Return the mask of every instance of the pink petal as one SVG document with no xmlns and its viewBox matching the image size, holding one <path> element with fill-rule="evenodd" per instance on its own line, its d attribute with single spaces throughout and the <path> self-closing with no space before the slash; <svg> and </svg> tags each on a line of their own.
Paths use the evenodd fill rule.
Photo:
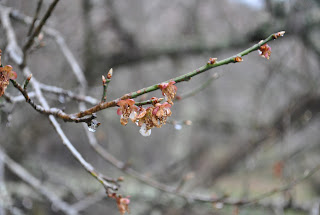
<svg viewBox="0 0 320 215">
<path fill-rule="evenodd" d="M 12 66 L 10 65 L 6 65 L 5 67 L 4 65 L 4 69 L 3 67 L 4 71 L 8 71 L 7 72 L 12 70 Z"/>
<path fill-rule="evenodd" d="M 13 71 L 9 71 L 7 75 L 9 79 L 15 80 L 17 77 L 17 73 Z"/>
<path fill-rule="evenodd" d="M 120 108 L 118 108 L 117 111 L 117 115 L 122 115 L 122 112 Z"/>
</svg>

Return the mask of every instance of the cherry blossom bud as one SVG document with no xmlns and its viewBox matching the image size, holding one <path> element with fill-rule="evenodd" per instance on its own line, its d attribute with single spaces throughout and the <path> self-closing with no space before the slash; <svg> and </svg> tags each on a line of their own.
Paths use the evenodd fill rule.
<svg viewBox="0 0 320 215">
<path fill-rule="evenodd" d="M 113 74 L 113 69 L 111 68 L 108 73 L 107 75 L 107 79 L 111 79 Z"/>
<path fill-rule="evenodd" d="M 258 50 L 260 56 L 265 58 L 268 59 L 270 58 L 271 52 L 271 47 L 267 44 L 265 44 L 261 46 L 260 47 Z"/>
<path fill-rule="evenodd" d="M 106 79 L 104 75 L 102 75 L 102 81 L 103 85 L 106 84 Z"/>
<path fill-rule="evenodd" d="M 209 58 L 208 64 L 212 65 L 213 64 L 216 62 L 217 58 Z"/>
<path fill-rule="evenodd" d="M 284 36 L 285 32 L 286 31 L 280 31 L 280 32 L 273 34 L 273 38 L 276 39 L 279 37 L 280 37 Z"/>
<path fill-rule="evenodd" d="M 240 56 L 236 56 L 234 59 L 235 62 L 242 62 L 243 60 Z"/>
</svg>

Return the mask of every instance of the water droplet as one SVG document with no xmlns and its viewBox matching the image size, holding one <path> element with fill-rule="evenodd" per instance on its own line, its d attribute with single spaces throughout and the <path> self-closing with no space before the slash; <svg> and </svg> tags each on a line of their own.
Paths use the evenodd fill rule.
<svg viewBox="0 0 320 215">
<path fill-rule="evenodd" d="M 182 125 L 180 124 L 175 124 L 174 127 L 176 130 L 181 130 L 182 129 Z"/>
<path fill-rule="evenodd" d="M 150 136 L 151 134 L 151 129 L 148 129 L 148 131 L 145 123 L 141 126 L 141 127 L 139 131 L 142 136 Z"/>
<path fill-rule="evenodd" d="M 96 129 L 92 127 L 94 126 L 89 126 L 88 129 L 89 131 L 94 133 L 95 131 L 96 133 Z"/>
<path fill-rule="evenodd" d="M 90 125 L 88 125 L 88 130 L 91 132 L 96 132 L 97 127 L 101 124 L 101 123 L 96 120 L 92 120 Z"/>
<path fill-rule="evenodd" d="M 65 103 L 65 99 L 64 95 L 59 95 L 58 99 L 60 103 Z"/>
<path fill-rule="evenodd" d="M 222 209 L 224 205 L 222 202 L 219 202 L 215 203 L 214 207 L 215 205 L 215 208 L 220 209 Z"/>
</svg>

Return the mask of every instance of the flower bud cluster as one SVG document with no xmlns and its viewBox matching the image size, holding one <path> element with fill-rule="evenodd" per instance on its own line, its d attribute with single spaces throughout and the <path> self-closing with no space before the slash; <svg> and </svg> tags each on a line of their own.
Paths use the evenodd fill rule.
<svg viewBox="0 0 320 215">
<path fill-rule="evenodd" d="M 120 100 L 117 104 L 119 107 L 116 113 L 121 116 L 120 121 L 122 125 L 126 125 L 128 123 L 129 119 L 133 122 L 140 127 L 140 133 L 144 136 L 149 136 L 151 133 L 151 129 L 155 127 L 160 128 L 166 123 L 168 117 L 170 117 L 172 113 L 170 109 L 173 104 L 173 101 L 177 91 L 177 87 L 174 84 L 177 82 L 171 81 L 168 83 L 161 83 L 158 87 L 162 90 L 162 94 L 165 96 L 167 101 L 161 104 L 161 99 L 154 97 L 151 98 L 152 102 L 152 106 L 145 108 L 136 106 L 134 100 L 130 99 Z"/>
<path fill-rule="evenodd" d="M 271 55 L 271 47 L 267 44 L 263 44 L 265 45 L 260 46 L 259 50 L 258 48 L 259 55 L 267 59 L 269 59 Z"/>
<path fill-rule="evenodd" d="M 12 66 L 8 65 L 7 65 L 3 67 L 0 67 L 0 98 L 3 95 L 6 89 L 9 84 L 9 79 L 13 79 L 13 80 L 17 78 L 17 76 L 16 72 L 12 71 Z"/>
</svg>

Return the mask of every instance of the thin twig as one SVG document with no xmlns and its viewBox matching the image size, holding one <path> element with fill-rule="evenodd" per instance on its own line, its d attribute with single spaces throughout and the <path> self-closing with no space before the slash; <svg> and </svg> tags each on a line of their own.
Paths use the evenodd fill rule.
<svg viewBox="0 0 320 215">
<path fill-rule="evenodd" d="M 194 76 L 213 68 L 223 65 L 236 62 L 235 59 L 237 57 L 242 57 L 258 49 L 262 45 L 274 39 L 275 39 L 275 34 L 271 34 L 270 36 L 251 47 L 233 56 L 220 61 L 218 61 L 213 64 L 207 64 L 195 70 L 194 71 L 178 77 L 165 81 L 166 82 L 173 80 L 178 83 L 178 82 L 187 81 L 191 79 Z M 159 89 L 159 84 L 157 84 L 123 95 L 123 96 L 112 101 L 100 103 L 86 110 L 84 110 L 78 113 L 72 114 L 74 116 L 80 118 L 87 115 L 90 115 L 101 110 L 112 107 L 117 106 L 117 102 L 120 100 L 130 98 L 135 98 L 139 96 Z M 50 36 L 54 37 L 62 51 L 65 55 L 74 72 L 76 72 L 78 81 L 84 85 L 83 83 L 86 83 L 83 73 L 75 59 L 65 43 L 59 32 L 51 28 L 44 28 L 44 32 Z M 30 18 L 19 13 L 16 11 L 11 13 L 14 18 L 25 23 L 29 23 L 31 19 Z"/>
<path fill-rule="evenodd" d="M 318 165 L 316 166 L 310 170 L 306 170 L 304 174 L 304 175 L 290 183 L 287 183 L 289 184 L 282 186 L 284 187 L 277 188 L 265 193 L 251 199 L 250 199 L 245 203 L 243 204 L 253 204 L 259 201 L 275 194 L 287 191 L 291 189 L 298 184 L 309 178 L 313 175 L 318 171 L 320 170 L 320 165 Z"/>
<path fill-rule="evenodd" d="M 0 148 L 0 158 L 6 165 L 10 170 L 25 182 L 31 186 L 37 191 L 39 192 L 49 200 L 51 201 L 54 206 L 58 208 L 66 214 L 73 215 L 78 214 L 76 210 L 71 207 L 70 205 L 63 201 L 51 191 L 44 186 L 42 185 L 41 181 L 36 178 L 21 166 L 10 158 L 3 150 L 1 146 Z"/>
<path fill-rule="evenodd" d="M 47 109 L 42 106 L 35 104 L 35 102 L 29 97 L 28 93 L 19 83 L 14 80 L 10 80 L 14 86 L 14 87 L 18 89 L 24 97 L 27 103 L 28 103 L 38 112 L 47 115 L 53 115 L 62 119 L 66 122 L 72 122 L 79 123 L 84 122 L 88 124 L 90 124 L 92 120 L 96 118 L 95 114 L 88 117 L 77 118 L 69 115 L 64 112 L 60 109 L 56 108 L 51 108 Z M 30 79 L 28 82 L 29 83 Z"/>
<path fill-rule="evenodd" d="M 35 13 L 31 24 L 28 31 L 27 36 L 29 37 L 33 31 L 36 20 L 37 21 L 39 14 L 42 4 L 43 0 L 38 0 L 38 1 Z"/>
<path fill-rule="evenodd" d="M 65 90 L 65 89 L 54 86 L 47 85 L 42 83 L 39 83 L 41 89 L 46 92 L 53 93 L 53 94 L 65 96 L 71 99 L 78 101 L 82 101 L 92 105 L 95 105 L 99 103 L 99 100 L 96 99 L 92 97 L 88 96 L 82 96 L 73 92 L 69 90 Z"/>
<path fill-rule="evenodd" d="M 149 100 L 142 101 L 140 102 L 136 102 L 135 105 L 137 106 L 141 106 L 149 104 L 153 104 L 154 102 L 155 101 L 151 99 Z M 163 98 L 159 98 L 158 97 L 157 102 L 161 102 L 165 99 Z"/>
<path fill-rule="evenodd" d="M 119 186 L 118 181 L 111 178 L 107 177 L 96 171 L 92 165 L 86 161 L 69 140 L 63 131 L 61 127 L 53 115 L 49 115 L 49 119 L 54 128 L 62 141 L 62 142 L 68 149 L 71 153 L 78 161 L 84 168 L 87 171 L 97 180 L 103 185 L 106 190 L 110 189 L 113 190 L 117 190 Z M 19 55 L 23 52 L 17 44 L 15 34 L 11 25 L 10 19 L 9 17 L 10 9 L 0 5 L 2 23 L 6 32 L 8 42 L 8 46 L 7 51 L 10 52 L 9 56 L 16 56 L 16 58 L 12 58 L 20 67 L 25 77 L 30 77 L 31 72 L 27 66 L 23 64 L 20 60 L 23 57 Z M 33 77 L 30 82 L 42 107 L 47 110 L 51 109 L 43 95 L 38 81 Z"/>
<path fill-rule="evenodd" d="M 107 75 L 107 79 L 106 77 L 102 75 L 102 77 L 103 91 L 102 95 L 101 102 L 106 102 L 107 98 L 107 89 L 112 77 L 113 71 L 113 69 L 111 68 L 108 73 Z"/>
<path fill-rule="evenodd" d="M 43 17 L 40 21 L 38 25 L 29 38 L 23 47 L 23 54 L 25 55 L 28 49 L 33 45 L 34 39 L 34 38 L 38 36 L 41 31 L 42 27 L 43 27 L 53 11 L 55 7 L 59 1 L 60 0 L 54 0 L 50 5 Z"/>
<path fill-rule="evenodd" d="M 264 40 L 262 40 L 258 43 L 247 49 L 235 55 L 220 61 L 216 61 L 216 62 L 212 64 L 208 63 L 205 65 L 193 71 L 188 73 L 169 80 L 163 82 L 169 82 L 173 80 L 177 83 L 185 81 L 188 81 L 193 77 L 200 74 L 213 68 L 231 63 L 234 63 L 239 62 L 238 59 L 252 52 L 257 50 L 263 45 L 272 40 L 276 39 L 278 34 L 280 33 L 284 33 L 285 32 L 281 32 L 273 34 L 272 34 Z M 160 83 L 154 85 L 126 94 L 119 98 L 112 101 L 108 102 L 101 103 L 95 106 L 83 111 L 74 114 L 75 116 L 80 118 L 87 115 L 97 112 L 104 109 L 116 106 L 118 101 L 125 99 L 131 98 L 135 98 L 139 96 L 156 90 L 159 89 L 159 85 Z"/>
<path fill-rule="evenodd" d="M 219 202 L 221 201 L 226 204 L 240 205 L 247 204 L 253 204 L 262 199 L 274 194 L 275 193 L 284 191 L 290 189 L 298 183 L 310 176 L 318 169 L 316 169 L 306 176 L 301 179 L 294 182 L 283 187 L 264 194 L 249 201 L 245 201 L 239 200 L 237 201 L 225 200 L 226 197 L 224 196 L 220 198 L 212 198 L 202 197 L 190 195 L 186 195 L 175 188 L 170 187 L 159 183 L 145 176 L 141 175 L 130 168 L 124 168 L 125 164 L 115 158 L 101 147 L 96 141 L 90 141 L 96 150 L 96 151 L 100 151 L 99 155 L 104 155 L 103 157 L 107 160 L 113 164 L 118 168 L 126 172 L 144 182 L 145 182 L 154 187 L 167 192 L 173 193 L 184 198 L 198 201 Z M 233 62 L 235 62 L 235 57 L 231 57 L 221 61 L 219 61 L 212 65 L 207 65 L 202 67 L 195 71 L 179 77 L 173 79 L 174 81 L 179 82 L 188 80 L 192 77 L 207 70 L 215 67 Z M 158 85 L 153 85 L 153 86 L 140 90 L 141 92 L 137 91 L 124 96 L 128 98 L 134 98 L 145 93 L 158 89 Z M 262 45 L 273 39 L 273 35 L 270 35 L 265 41 L 261 42 L 250 48 L 236 55 L 241 57 L 257 49 Z M 198 89 L 191 93 L 186 95 L 190 96 L 199 91 L 203 89 L 208 84 L 218 77 L 213 77 L 211 81 L 211 79 Z M 114 101 L 110 102 L 114 104 Z M 93 136 L 90 132 L 89 134 Z"/>
</svg>

